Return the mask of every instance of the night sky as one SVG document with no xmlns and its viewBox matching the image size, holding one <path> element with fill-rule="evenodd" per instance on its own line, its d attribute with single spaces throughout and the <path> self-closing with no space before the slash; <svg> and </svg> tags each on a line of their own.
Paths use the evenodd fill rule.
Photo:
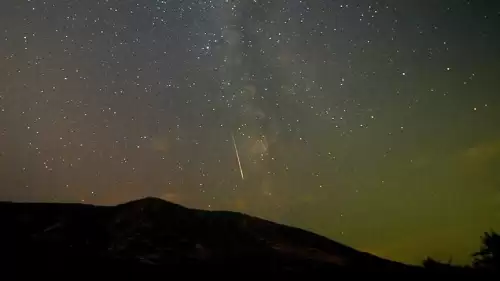
<svg viewBox="0 0 500 281">
<path fill-rule="evenodd" d="M 427 256 L 456 263 L 469 263 L 471 253 L 478 249 L 482 232 L 500 228 L 500 1 L 428 1 L 252 0 L 163 0 L 1 0 L 0 13 L 0 200 L 115 204 L 151 195 L 194 208 L 238 211 L 310 230 L 358 249 L 402 262 L 419 263 Z"/>
</svg>

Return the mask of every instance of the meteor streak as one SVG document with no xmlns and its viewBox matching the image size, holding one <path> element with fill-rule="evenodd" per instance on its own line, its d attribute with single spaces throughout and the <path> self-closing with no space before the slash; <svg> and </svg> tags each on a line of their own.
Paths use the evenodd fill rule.
<svg viewBox="0 0 500 281">
<path fill-rule="evenodd" d="M 232 139 L 236 155 L 238 163 L 241 176 L 242 180 L 244 180 L 244 174 L 243 172 L 241 163 L 238 150 L 235 139 L 233 134 L 231 134 Z"/>
</svg>

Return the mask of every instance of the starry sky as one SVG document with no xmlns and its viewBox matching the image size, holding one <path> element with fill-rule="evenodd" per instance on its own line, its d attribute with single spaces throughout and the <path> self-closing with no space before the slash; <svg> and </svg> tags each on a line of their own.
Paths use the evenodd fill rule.
<svg viewBox="0 0 500 281">
<path fill-rule="evenodd" d="M 310 230 L 350 246 L 394 260 L 418 264 L 427 256 L 460 264 L 470 262 L 470 254 L 478 249 L 482 232 L 500 228 L 500 13 L 500 1 L 426 0 L 343 1 L 339 0 L 162 0 L 2 0 L 0 8 L 0 200 L 59 202 L 79 202 L 110 205 L 151 195 L 194 208 L 238 211 Z"/>
</svg>

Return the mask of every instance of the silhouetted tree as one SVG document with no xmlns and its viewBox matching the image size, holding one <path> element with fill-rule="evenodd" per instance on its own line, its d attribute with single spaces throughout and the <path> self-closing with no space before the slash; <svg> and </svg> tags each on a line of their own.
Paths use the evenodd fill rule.
<svg viewBox="0 0 500 281">
<path fill-rule="evenodd" d="M 441 268 L 444 268 L 449 266 L 449 264 L 446 264 L 435 260 L 429 257 L 425 259 L 422 264 L 425 268 L 429 269 L 433 269 L 433 270 Z"/>
<path fill-rule="evenodd" d="M 470 267 L 461 266 L 453 265 L 451 259 L 446 263 L 440 262 L 429 257 L 423 261 L 423 264 L 424 268 L 432 272 L 441 273 L 466 273 L 470 271 Z"/>
<path fill-rule="evenodd" d="M 499 272 L 500 270 L 500 235 L 492 231 L 491 233 L 487 232 L 482 237 L 482 245 L 479 252 L 473 254 L 474 257 L 473 266 L 477 268 L 485 269 L 494 271 Z"/>
</svg>

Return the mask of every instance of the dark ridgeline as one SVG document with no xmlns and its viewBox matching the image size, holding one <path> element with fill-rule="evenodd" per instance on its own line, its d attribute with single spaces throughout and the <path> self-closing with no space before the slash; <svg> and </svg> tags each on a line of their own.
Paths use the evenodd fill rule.
<svg viewBox="0 0 500 281">
<path fill-rule="evenodd" d="M 137 271 L 167 273 L 178 271 L 201 273 L 224 272 L 318 273 L 365 272 L 425 273 L 423 268 L 405 265 L 376 257 L 353 249 L 318 235 L 300 229 L 277 224 L 243 214 L 223 211 L 207 211 L 190 209 L 155 198 L 147 198 L 112 207 L 75 204 L 27 203 L 0 203 L 0 230 L 1 262 L 4 268 L 42 268 L 49 271 L 69 268 L 100 272 L 104 270 L 119 273 Z"/>
<path fill-rule="evenodd" d="M 451 260 L 447 263 L 443 263 L 429 258 L 423 261 L 423 265 L 427 270 L 431 270 L 435 272 L 456 273 L 472 273 L 493 274 L 497 275 L 500 274 L 500 235 L 493 231 L 489 232 L 485 232 L 481 238 L 482 244 L 480 250 L 472 255 L 474 258 L 472 266 L 462 266 L 452 265 Z"/>
</svg>

